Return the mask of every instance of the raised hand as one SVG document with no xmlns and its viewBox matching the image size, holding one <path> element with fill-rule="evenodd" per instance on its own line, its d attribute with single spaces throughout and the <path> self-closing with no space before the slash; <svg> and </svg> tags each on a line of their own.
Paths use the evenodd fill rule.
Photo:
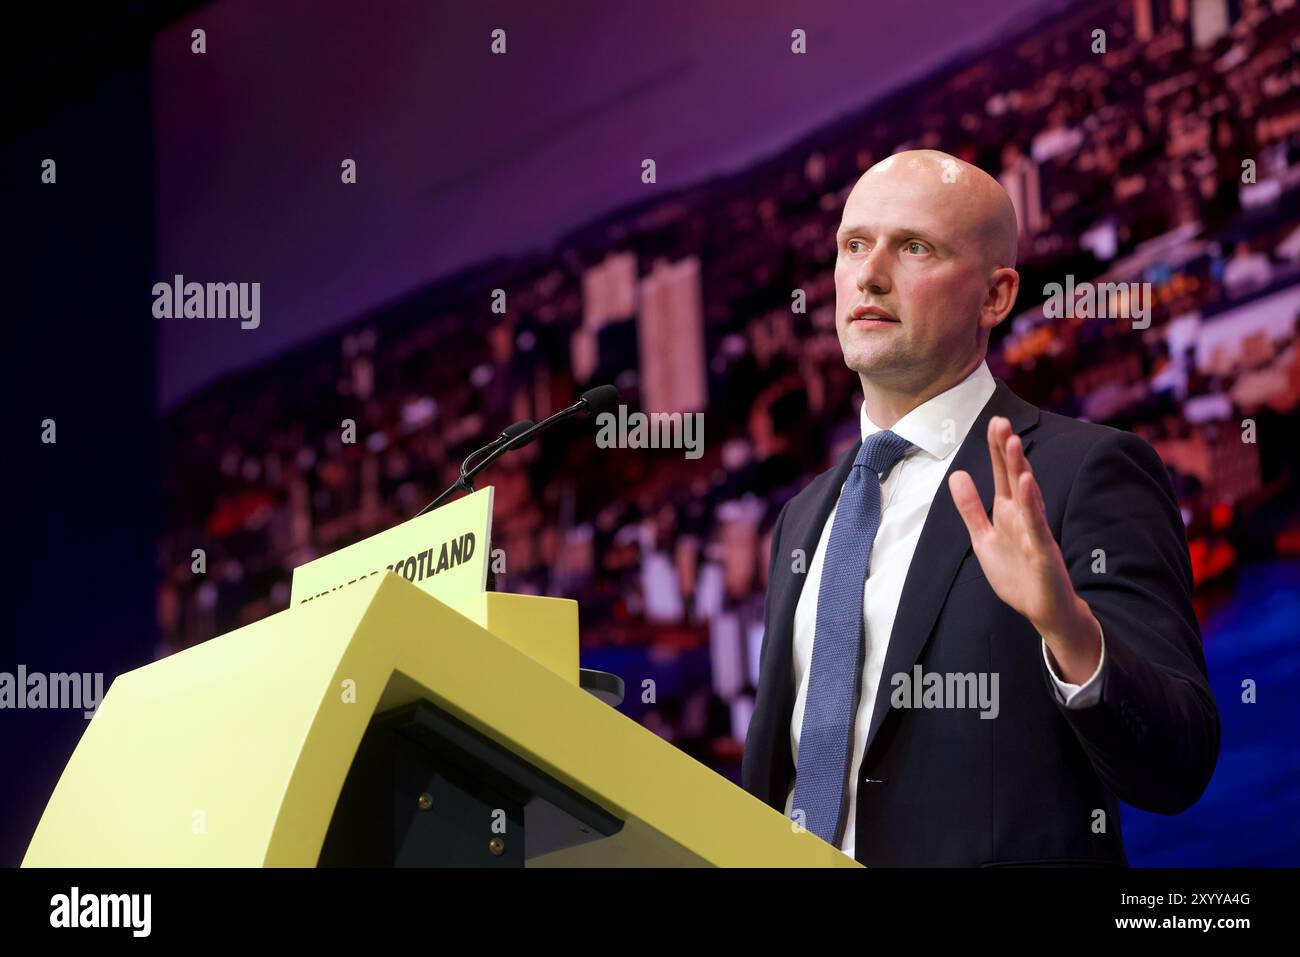
<svg viewBox="0 0 1300 957">
<path fill-rule="evenodd" d="M 990 522 L 969 473 L 957 471 L 949 477 L 950 492 L 970 536 L 974 552 L 988 582 L 1000 599 L 1029 620 L 1044 638 L 1065 680 L 1081 683 L 1095 671 L 1100 655 L 1100 627 L 1086 604 L 1075 592 L 1061 553 L 1048 524 L 1043 499 L 1020 440 L 1005 417 L 993 417 L 988 424 L 988 442 L 996 491 Z"/>
</svg>

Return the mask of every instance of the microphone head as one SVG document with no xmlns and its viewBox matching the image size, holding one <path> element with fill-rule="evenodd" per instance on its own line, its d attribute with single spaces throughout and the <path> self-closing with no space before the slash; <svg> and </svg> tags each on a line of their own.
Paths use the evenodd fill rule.
<svg viewBox="0 0 1300 957">
<path fill-rule="evenodd" d="M 585 392 L 580 398 L 580 402 L 585 405 L 586 414 L 594 416 L 614 409 L 618 403 L 619 399 L 618 389 L 612 385 L 602 385 Z"/>
<path fill-rule="evenodd" d="M 516 422 L 507 427 L 501 434 L 501 439 L 506 440 L 507 447 L 512 450 L 526 446 L 535 440 L 536 433 L 519 442 L 514 442 L 516 438 L 534 427 L 535 423 L 531 420 L 525 419 Z"/>
</svg>

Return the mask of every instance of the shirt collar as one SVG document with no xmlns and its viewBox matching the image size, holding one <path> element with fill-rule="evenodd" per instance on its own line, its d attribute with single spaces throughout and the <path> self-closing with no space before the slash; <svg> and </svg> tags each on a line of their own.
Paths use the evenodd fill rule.
<svg viewBox="0 0 1300 957">
<path fill-rule="evenodd" d="M 961 445 L 974 422 L 995 390 L 996 383 L 984 361 L 961 382 L 928 400 L 906 414 L 893 426 L 892 431 L 936 459 L 945 459 Z M 861 434 L 864 442 L 872 435 L 882 430 L 868 418 L 864 401 L 860 411 Z"/>
</svg>

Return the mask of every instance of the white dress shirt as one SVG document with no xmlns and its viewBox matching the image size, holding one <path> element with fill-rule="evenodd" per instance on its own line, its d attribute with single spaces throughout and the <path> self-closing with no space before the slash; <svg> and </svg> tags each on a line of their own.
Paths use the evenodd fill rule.
<svg viewBox="0 0 1300 957">
<path fill-rule="evenodd" d="M 869 573 L 864 586 L 864 661 L 853 735 L 854 747 L 848 781 L 848 816 L 840 850 L 854 857 L 857 780 L 864 754 L 855 743 L 866 742 L 886 653 L 903 586 L 918 541 L 935 494 L 951 494 L 942 488 L 952 455 L 960 447 L 975 420 L 995 390 L 995 380 L 983 362 L 965 380 L 907 413 L 891 430 L 917 447 L 891 469 L 881 486 L 881 519 L 872 550 Z M 790 746 L 796 768 L 811 666 L 822 564 L 839 503 L 828 517 L 809 567 L 794 616 L 793 658 L 797 691 L 790 727 Z M 1096 672 L 1081 686 L 1061 681 L 1044 641 L 1041 648 L 1060 703 L 1070 708 L 1082 708 L 1095 703 L 1100 695 L 1104 648 Z M 861 433 L 864 441 L 881 429 L 868 418 L 864 401 L 861 412 Z M 784 812 L 791 816 L 795 791 L 792 784 Z"/>
</svg>

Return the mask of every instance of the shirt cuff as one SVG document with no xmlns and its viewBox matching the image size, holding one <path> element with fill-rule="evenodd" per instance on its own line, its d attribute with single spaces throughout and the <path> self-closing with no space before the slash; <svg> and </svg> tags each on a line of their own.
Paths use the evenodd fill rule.
<svg viewBox="0 0 1300 957">
<path fill-rule="evenodd" d="M 1082 685 L 1066 682 L 1058 677 L 1055 664 L 1048 651 L 1045 640 L 1040 637 L 1043 655 L 1057 700 L 1068 709 L 1081 709 L 1097 703 L 1101 693 L 1101 677 L 1105 663 L 1104 631 L 1098 621 L 1099 633 L 1101 640 L 1101 650 L 1098 665 L 1092 676 Z"/>
</svg>

